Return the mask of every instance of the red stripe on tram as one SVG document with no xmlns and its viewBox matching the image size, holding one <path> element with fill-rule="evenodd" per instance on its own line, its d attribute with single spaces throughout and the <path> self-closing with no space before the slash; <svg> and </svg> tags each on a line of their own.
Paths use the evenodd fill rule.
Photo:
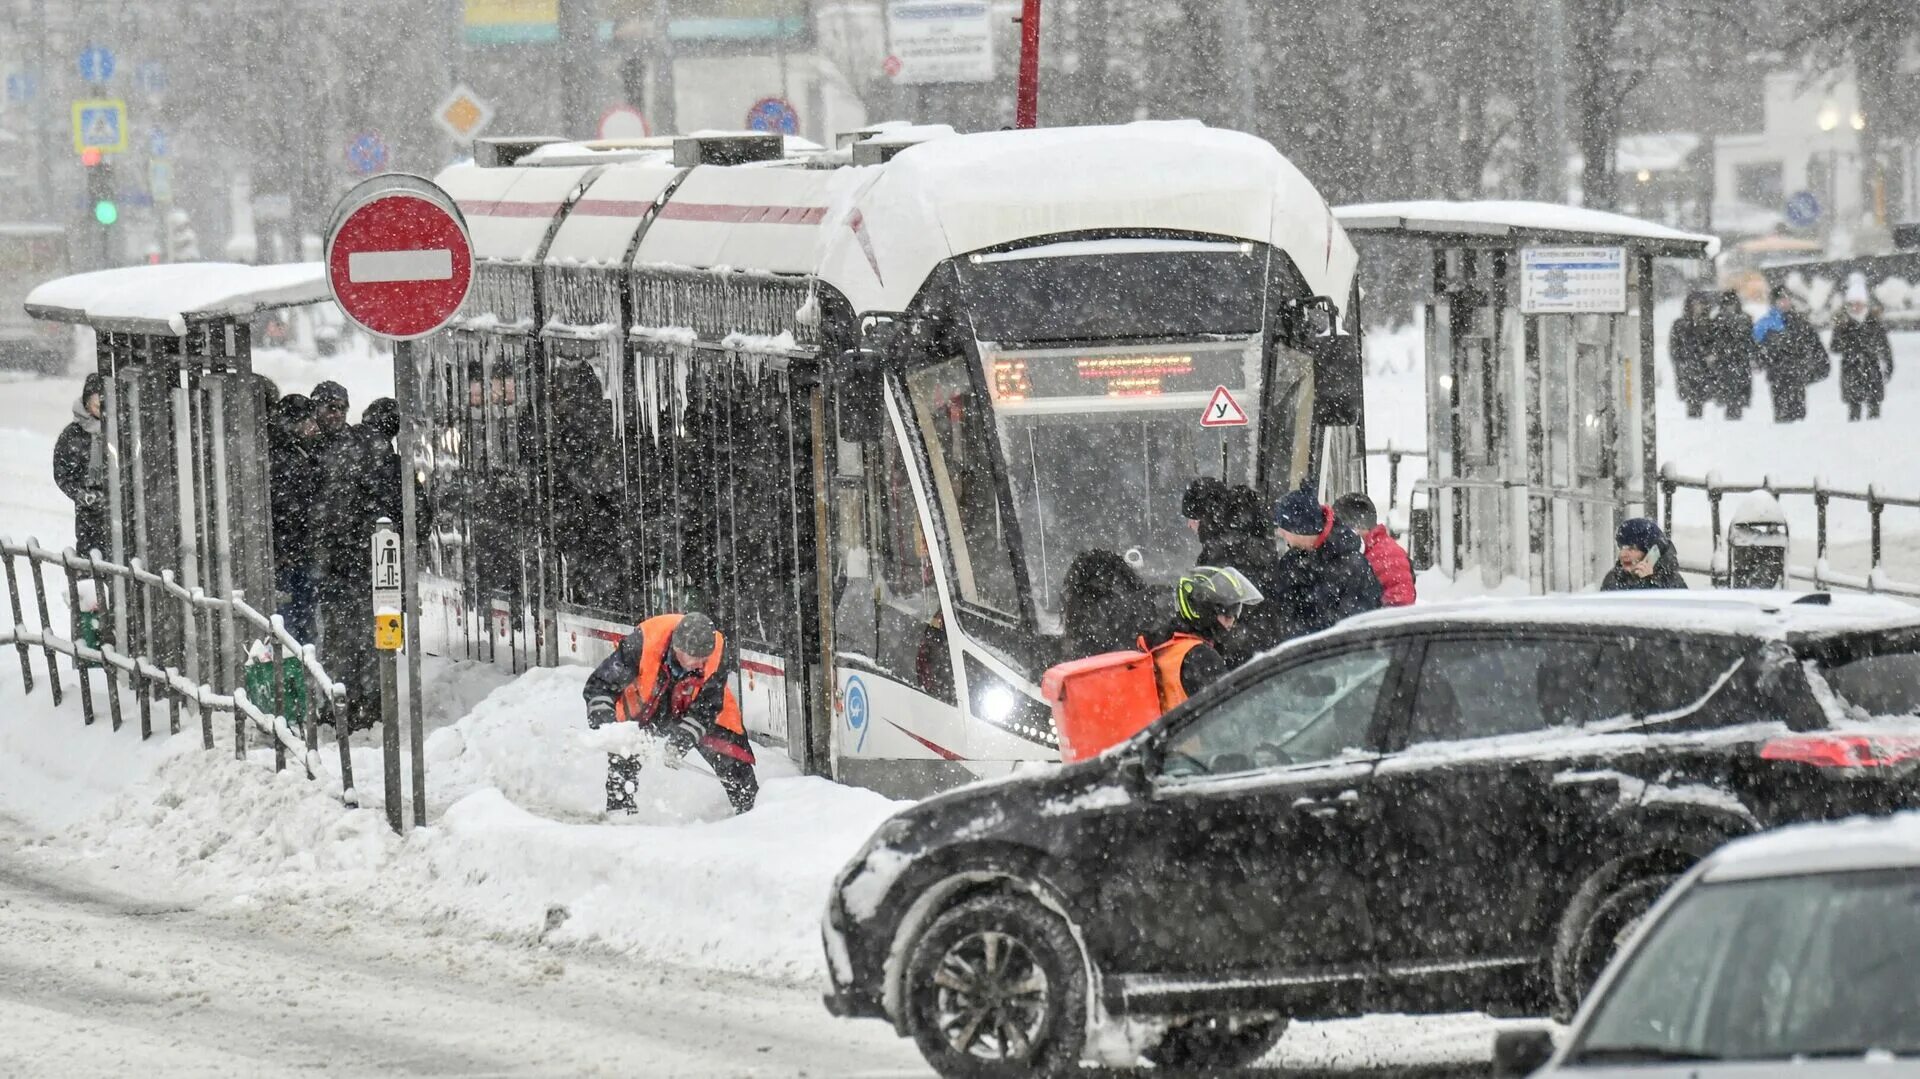
<svg viewBox="0 0 1920 1079">
<path fill-rule="evenodd" d="M 473 216 L 519 218 L 530 218 L 551 217 L 559 208 L 559 202 L 541 202 L 498 200 L 494 201 L 462 202 L 458 203 L 463 213 Z"/>
<path fill-rule="evenodd" d="M 890 720 L 886 720 L 890 725 L 929 750 L 948 761 L 961 761 L 965 758 L 909 730 Z"/>
<path fill-rule="evenodd" d="M 710 223 L 816 225 L 825 219 L 826 207 L 814 207 L 694 203 L 671 201 L 663 207 L 659 215 L 663 219 L 705 222 Z"/>
<path fill-rule="evenodd" d="M 650 200 L 581 199 L 573 206 L 572 214 L 599 217 L 608 217 L 631 218 L 641 216 L 655 204 Z"/>
</svg>

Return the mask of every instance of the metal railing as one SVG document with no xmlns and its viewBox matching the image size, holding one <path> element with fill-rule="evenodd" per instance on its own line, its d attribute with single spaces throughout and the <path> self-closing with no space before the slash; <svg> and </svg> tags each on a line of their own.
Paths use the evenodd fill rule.
<svg viewBox="0 0 1920 1079">
<path fill-rule="evenodd" d="M 1408 457 L 1417 457 L 1424 460 L 1429 455 L 1426 449 L 1412 449 L 1398 446 L 1390 440 L 1384 447 L 1367 448 L 1364 452 L 1365 457 L 1385 457 L 1388 462 L 1388 500 L 1386 508 L 1389 512 L 1398 506 L 1399 481 L 1401 462 Z"/>
<path fill-rule="evenodd" d="M 62 703 L 63 691 L 56 656 L 67 656 L 76 670 L 85 724 L 95 723 L 97 714 L 89 671 L 96 668 L 104 674 L 113 729 L 123 726 L 122 677 L 138 703 L 143 740 L 153 735 L 153 704 L 159 696 L 168 700 L 170 733 L 179 734 L 183 707 L 198 717 L 205 749 L 215 749 L 214 714 L 233 714 L 235 757 L 247 753 L 249 725 L 275 748 L 276 767 L 284 769 L 289 754 L 299 759 L 310 779 L 320 773 L 317 729 L 323 719 L 334 724 L 341 760 L 342 782 L 349 804 L 355 802 L 345 707 L 346 688 L 328 676 L 311 647 L 292 638 L 277 615 L 264 615 L 249 605 L 239 592 L 223 597 L 177 584 L 172 571 L 150 572 L 138 560 L 122 565 L 70 550 L 49 551 L 30 538 L 24 545 L 0 538 L 0 548 L 11 605 L 12 626 L 0 625 L 0 648 L 11 643 L 18 652 L 25 693 L 35 688 L 31 657 L 36 650 L 43 654 L 46 678 L 56 707 Z M 95 645 L 63 635 L 52 626 L 44 566 L 58 567 L 64 574 L 69 612 L 78 628 L 83 613 L 113 614 L 112 626 L 99 616 Z M 260 643 L 271 658 L 272 702 L 251 700 L 243 682 L 253 645 Z M 288 721 L 287 682 L 282 664 L 295 657 L 305 683 L 299 732 Z M 156 608 L 169 603 L 177 605 L 182 633 L 173 642 L 158 641 L 153 631 Z M 17 561 L 25 560 L 39 625 L 26 623 Z M 81 581 L 89 583 L 95 611 L 83 611 Z"/>
<path fill-rule="evenodd" d="M 1815 560 L 1812 566 L 1787 566 L 1790 579 L 1808 582 L 1817 589 L 1834 588 L 1855 591 L 1884 593 L 1909 598 L 1920 598 L 1920 585 L 1892 580 L 1883 569 L 1883 512 L 1888 507 L 1920 509 L 1920 497 L 1884 492 L 1869 484 L 1864 491 L 1825 485 L 1817 479 L 1806 483 L 1777 483 L 1765 475 L 1759 482 L 1727 481 L 1714 472 L 1702 477 L 1683 475 L 1670 463 L 1662 467 L 1660 478 L 1663 526 L 1671 536 L 1675 525 L 1674 498 L 1677 490 L 1701 491 L 1708 499 L 1714 550 L 1714 564 L 1706 567 L 1682 566 L 1696 572 L 1717 573 L 1723 551 L 1723 500 L 1726 495 L 1765 492 L 1777 500 L 1784 496 L 1811 497 L 1815 511 Z M 1865 576 L 1834 572 L 1829 565 L 1829 508 L 1834 501 L 1864 504 L 1869 516 L 1870 566 Z"/>
</svg>

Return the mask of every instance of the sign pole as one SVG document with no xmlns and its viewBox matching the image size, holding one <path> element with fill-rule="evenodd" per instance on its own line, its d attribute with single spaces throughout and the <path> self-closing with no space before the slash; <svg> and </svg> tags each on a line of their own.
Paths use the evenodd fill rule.
<svg viewBox="0 0 1920 1079">
<path fill-rule="evenodd" d="M 372 631 L 378 654 L 386 811 L 390 826 L 397 833 L 404 831 L 400 738 L 398 722 L 399 696 L 396 653 L 401 643 L 400 613 L 398 607 L 401 589 L 400 537 L 394 532 L 390 518 L 381 517 L 377 522 L 370 538 Z"/>
<path fill-rule="evenodd" d="M 1038 106 L 1041 0 L 1023 0 L 1021 23 L 1021 47 L 1019 61 L 1015 127 L 1026 129 L 1037 127 Z"/>
<path fill-rule="evenodd" d="M 412 807 L 415 827 L 426 822 L 422 654 L 419 625 L 421 616 L 418 569 L 417 500 L 418 458 L 416 454 L 420 438 L 417 395 L 419 384 L 415 341 L 411 340 L 395 341 L 394 352 L 396 397 L 402 419 L 400 435 L 400 457 L 403 517 L 401 547 L 405 638 L 404 645 L 407 658 Z"/>
</svg>

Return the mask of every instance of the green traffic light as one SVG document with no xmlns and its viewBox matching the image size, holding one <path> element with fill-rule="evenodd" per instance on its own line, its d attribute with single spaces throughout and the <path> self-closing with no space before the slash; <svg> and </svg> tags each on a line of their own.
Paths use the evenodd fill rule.
<svg viewBox="0 0 1920 1079">
<path fill-rule="evenodd" d="M 96 221 L 103 226 L 109 226 L 115 224 L 118 218 L 117 204 L 110 200 L 100 200 L 95 203 L 94 214 Z"/>
</svg>

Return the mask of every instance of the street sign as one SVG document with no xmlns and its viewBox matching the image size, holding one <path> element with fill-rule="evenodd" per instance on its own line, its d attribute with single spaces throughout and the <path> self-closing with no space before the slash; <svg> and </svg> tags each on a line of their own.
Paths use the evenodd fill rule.
<svg viewBox="0 0 1920 1079">
<path fill-rule="evenodd" d="M 1808 191 L 1801 191 L 1787 198 L 1784 208 L 1784 216 L 1787 223 L 1794 228 L 1807 228 L 1812 226 L 1820 219 L 1822 208 L 1817 196 Z"/>
<path fill-rule="evenodd" d="M 71 107 L 74 147 L 78 154 L 90 149 L 96 149 L 104 153 L 124 152 L 128 146 L 125 102 L 117 99 L 75 100 Z"/>
<path fill-rule="evenodd" d="M 1599 313 L 1623 313 L 1627 310 L 1626 255 L 1622 247 L 1528 247 L 1521 250 L 1521 313 L 1526 314 Z"/>
<path fill-rule="evenodd" d="M 795 136 L 800 128 L 797 112 L 789 102 L 780 97 L 766 97 L 759 100 L 749 109 L 746 120 L 747 130 Z"/>
<path fill-rule="evenodd" d="M 156 61 L 145 61 L 135 69 L 134 82 L 137 88 L 147 95 L 156 95 L 165 91 L 169 83 L 164 66 Z"/>
<path fill-rule="evenodd" d="M 889 78 L 898 77 L 903 67 L 902 60 L 896 55 L 889 55 L 882 63 L 882 73 Z"/>
<path fill-rule="evenodd" d="M 78 59 L 78 68 L 81 78 L 88 83 L 100 84 L 109 81 L 114 73 L 116 64 L 114 53 L 106 47 L 90 43 L 81 50 Z"/>
<path fill-rule="evenodd" d="M 462 83 L 455 87 L 437 106 L 434 113 L 434 121 L 456 141 L 470 141 L 489 125 L 495 114 L 493 107 Z"/>
<path fill-rule="evenodd" d="M 354 138 L 347 147 L 346 157 L 351 168 L 357 175 L 366 176 L 385 170 L 388 160 L 388 147 L 379 133 L 365 132 Z"/>
<path fill-rule="evenodd" d="M 169 141 L 163 130 L 158 127 L 151 127 L 148 132 L 148 154 L 152 157 L 164 157 L 168 155 L 170 147 Z"/>
<path fill-rule="evenodd" d="M 163 160 L 154 160 L 149 163 L 148 175 L 150 195 L 155 202 L 171 202 L 173 198 L 171 162 Z"/>
<path fill-rule="evenodd" d="M 8 74 L 5 81 L 5 92 L 7 100 L 12 103 L 23 104 L 30 102 L 38 95 L 38 79 L 30 72 L 16 71 Z"/>
<path fill-rule="evenodd" d="M 1200 425 L 1205 428 L 1244 426 L 1248 425 L 1250 419 L 1226 386 L 1217 386 L 1200 420 Z"/>
<path fill-rule="evenodd" d="M 619 103 L 610 107 L 602 114 L 598 126 L 598 138 L 603 139 L 640 139 L 650 136 L 650 126 L 639 109 L 630 104 Z"/>
<path fill-rule="evenodd" d="M 472 282 L 473 262 L 465 220 L 450 196 L 426 179 L 407 175 L 382 175 L 358 184 L 336 207 L 328 234 L 325 259 L 332 296 L 349 318 L 372 334 L 394 340 L 411 340 L 442 328 L 460 307 Z"/>
<path fill-rule="evenodd" d="M 402 576 L 400 556 L 400 535 L 392 529 L 383 527 L 375 530 L 372 535 L 370 545 L 372 593 L 375 610 L 399 608 L 402 600 Z"/>
<path fill-rule="evenodd" d="M 892 54 L 887 74 L 900 84 L 987 82 L 994 78 L 994 25 L 988 0 L 890 0 L 885 11 Z"/>
</svg>

